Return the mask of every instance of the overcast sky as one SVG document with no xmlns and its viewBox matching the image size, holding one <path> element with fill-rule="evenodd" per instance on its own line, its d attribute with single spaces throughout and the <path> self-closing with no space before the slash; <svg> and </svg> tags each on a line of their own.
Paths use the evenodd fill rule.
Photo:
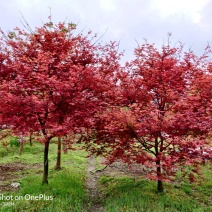
<svg viewBox="0 0 212 212">
<path fill-rule="evenodd" d="M 43 22 L 47 22 L 50 12 L 49 7 L 51 7 L 52 15 L 52 19 L 54 23 L 62 22 L 64 21 L 78 23 L 78 30 L 80 31 L 86 27 L 85 32 L 90 29 L 100 36 L 108 29 L 102 40 L 105 42 L 111 40 L 120 41 L 120 50 L 125 50 L 125 55 L 124 60 L 129 60 L 133 58 L 133 51 L 137 44 L 135 38 L 140 44 L 144 42 L 143 38 L 145 38 L 151 43 L 155 43 L 160 46 L 167 38 L 167 32 L 173 33 L 171 40 L 173 44 L 180 40 L 181 42 L 185 43 L 186 49 L 191 48 L 194 52 L 198 54 L 202 53 L 208 42 L 212 44 L 212 29 L 211 25 L 212 17 L 212 0 L 1 0 L 0 13 L 0 27 L 4 30 L 11 30 L 17 26 L 21 26 L 21 12 L 31 27 L 41 26 Z"/>
</svg>

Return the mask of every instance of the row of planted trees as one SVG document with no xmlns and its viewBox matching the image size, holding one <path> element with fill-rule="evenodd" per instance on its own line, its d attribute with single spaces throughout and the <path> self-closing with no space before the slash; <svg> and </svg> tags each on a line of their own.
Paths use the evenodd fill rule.
<svg viewBox="0 0 212 212">
<path fill-rule="evenodd" d="M 178 166 L 191 165 L 194 173 L 198 171 L 198 166 L 206 159 L 211 159 L 210 134 L 212 123 L 211 113 L 212 87 L 211 63 L 209 58 L 210 48 L 206 48 L 206 53 L 199 58 L 192 52 L 183 52 L 183 46 L 172 47 L 170 41 L 159 50 L 153 45 L 145 43 L 135 49 L 135 60 L 128 62 L 122 68 L 119 61 L 122 54 L 117 52 L 118 46 L 115 42 L 103 45 L 96 42 L 97 37 L 89 32 L 85 35 L 75 33 L 76 25 L 61 23 L 54 25 L 50 22 L 34 30 L 22 30 L 18 28 L 7 34 L 1 31 L 0 48 L 0 123 L 15 133 L 24 135 L 33 133 L 44 145 L 44 162 L 43 183 L 48 183 L 48 151 L 50 142 L 55 137 L 59 138 L 59 145 L 62 137 L 69 138 L 75 134 L 83 144 L 85 148 L 94 154 L 106 156 L 108 164 L 120 158 L 126 163 L 139 163 L 149 168 L 148 178 L 158 180 L 158 191 L 163 191 L 163 181 L 172 180 L 178 170 Z M 74 140 L 70 140 L 70 145 Z"/>
</svg>

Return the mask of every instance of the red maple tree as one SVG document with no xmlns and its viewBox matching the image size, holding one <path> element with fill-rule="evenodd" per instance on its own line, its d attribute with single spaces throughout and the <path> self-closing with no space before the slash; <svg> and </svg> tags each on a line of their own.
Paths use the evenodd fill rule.
<svg viewBox="0 0 212 212">
<path fill-rule="evenodd" d="M 146 43 L 134 50 L 136 59 L 126 65 L 125 71 L 121 72 L 119 76 L 119 95 L 113 105 L 97 117 L 96 126 L 91 137 L 95 145 L 89 144 L 90 151 L 106 156 L 109 164 L 120 158 L 127 164 L 136 163 L 144 165 L 148 169 L 147 178 L 157 180 L 158 184 L 157 188 L 158 192 L 163 192 L 163 181 L 172 180 L 180 166 L 192 165 L 192 169 L 190 175 L 190 180 L 194 179 L 192 173 L 198 172 L 198 165 L 202 163 L 204 158 L 211 159 L 211 149 L 208 144 L 206 137 L 211 128 L 211 75 L 207 74 L 207 68 L 204 62 L 207 56 L 197 57 L 191 52 L 183 52 L 183 46 L 175 47 L 171 47 L 169 43 L 165 45 L 159 50 L 153 45 Z M 207 103 L 203 104 L 207 95 Z M 203 76 L 201 82 L 198 76 Z M 195 104 L 197 107 L 195 111 Z"/>
<path fill-rule="evenodd" d="M 40 141 L 44 143 L 44 162 L 43 183 L 48 183 L 48 156 L 49 144 L 52 138 L 78 133 L 92 126 L 92 118 L 96 112 L 100 110 L 105 104 L 103 101 L 104 97 L 109 99 L 110 94 L 105 92 L 112 86 L 114 79 L 114 71 L 119 65 L 118 61 L 119 57 L 116 50 L 116 44 L 112 42 L 103 46 L 99 44 L 92 43 L 95 37 L 90 37 L 90 32 L 85 36 L 81 34 L 74 35 L 76 25 L 61 23 L 54 25 L 50 22 L 32 31 L 29 27 L 29 31 L 22 30 L 18 28 L 6 35 L 3 31 L 1 40 L 3 47 L 2 51 L 5 55 L 4 64 L 6 68 L 1 69 L 1 75 L 4 75 L 0 89 L 0 105 L 1 119 L 6 125 L 11 127 L 14 131 L 23 135 L 30 133 L 42 134 Z"/>
</svg>

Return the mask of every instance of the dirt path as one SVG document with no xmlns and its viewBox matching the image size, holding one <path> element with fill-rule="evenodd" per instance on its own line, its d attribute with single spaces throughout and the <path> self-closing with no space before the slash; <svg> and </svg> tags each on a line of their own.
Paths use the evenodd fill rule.
<svg viewBox="0 0 212 212">
<path fill-rule="evenodd" d="M 104 210 L 104 209 L 100 202 L 101 198 L 101 195 L 100 195 L 98 183 L 99 179 L 99 174 L 95 171 L 96 167 L 96 161 L 94 157 L 92 156 L 89 158 L 88 159 L 87 177 L 86 188 L 87 186 L 88 198 L 87 211 L 90 212 L 103 212 Z"/>
</svg>

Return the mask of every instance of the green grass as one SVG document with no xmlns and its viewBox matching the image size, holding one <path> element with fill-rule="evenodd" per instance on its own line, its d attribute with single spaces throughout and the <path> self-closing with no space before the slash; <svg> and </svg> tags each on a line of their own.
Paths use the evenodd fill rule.
<svg viewBox="0 0 212 212">
<path fill-rule="evenodd" d="M 65 169 L 59 172 L 55 172 L 50 175 L 49 185 L 42 185 L 39 176 L 34 176 L 36 177 L 31 176 L 25 178 L 20 181 L 21 187 L 20 191 L 11 193 L 5 193 L 5 195 L 12 195 L 14 200 L 13 203 L 16 205 L 12 207 L 2 207 L 2 212 L 5 211 L 78 211 L 82 211 L 86 198 L 84 189 L 83 184 L 83 178 L 80 178 L 79 174 L 78 174 Z M 32 200 L 37 197 L 39 200 Z M 14 199 L 17 198 L 17 200 Z"/>
<path fill-rule="evenodd" d="M 19 171 L 12 173 L 15 177 L 17 176 L 16 182 L 19 182 L 21 186 L 18 191 L 4 192 L 4 196 L 8 196 L 12 195 L 13 199 L 12 201 L 8 200 L 0 200 L 0 212 L 33 211 L 45 211 L 49 212 L 58 211 L 58 212 L 67 211 L 82 212 L 86 201 L 86 190 L 84 186 L 86 171 L 87 159 L 84 157 L 87 155 L 85 151 L 80 151 L 78 150 L 74 151 L 70 150 L 67 154 L 62 154 L 62 170 L 58 171 L 54 170 L 56 162 L 57 145 L 53 142 L 50 144 L 49 153 L 49 185 L 42 185 L 43 155 L 43 145 L 34 141 L 32 148 L 27 142 L 24 146 L 23 154 L 18 156 L 19 146 L 8 146 L 8 151 L 0 146 L 0 157 L 2 157 L 1 164 L 19 163 L 24 164 L 29 168 L 27 170 Z M 33 198 L 37 198 L 37 200 L 33 200 Z"/>
<path fill-rule="evenodd" d="M 164 184 L 165 192 L 161 194 L 156 193 L 156 182 L 150 181 L 144 179 L 136 181 L 132 178 L 126 177 L 108 177 L 102 176 L 100 180 L 101 189 L 105 198 L 102 202 L 104 206 L 106 211 L 111 212 L 154 212 L 164 212 L 162 211 L 173 212 L 177 211 L 184 212 L 212 212 L 212 191 L 211 166 L 206 164 L 202 171 L 205 178 L 200 185 L 196 183 L 191 184 L 187 181 L 184 181 L 178 186 L 166 183 Z"/>
<path fill-rule="evenodd" d="M 13 173 L 16 182 L 21 184 L 20 189 L 16 191 L 3 193 L 6 197 L 12 195 L 13 201 L 0 200 L 0 212 L 20 212 L 24 211 L 31 212 L 50 212 L 59 211 L 57 212 L 70 211 L 79 212 L 86 211 L 86 205 L 88 206 L 85 184 L 87 161 L 85 157 L 87 153 L 81 150 L 69 151 L 68 154 L 62 154 L 62 165 L 63 169 L 59 171 L 53 170 L 56 163 L 57 144 L 54 141 L 50 143 L 49 154 L 49 185 L 42 185 L 43 155 L 43 145 L 35 141 L 32 147 L 27 143 L 24 145 L 23 154 L 18 156 L 19 148 L 17 145 L 8 146 L 8 150 L 0 146 L 0 152 L 1 164 L 9 164 L 20 163 L 26 165 L 27 169 L 17 171 Z M 200 184 L 196 183 L 191 183 L 179 173 L 177 180 L 174 184 L 164 183 L 165 192 L 161 194 L 156 193 L 156 182 L 151 181 L 144 179 L 136 180 L 126 176 L 109 177 L 103 176 L 100 177 L 100 190 L 103 194 L 101 200 L 106 212 L 179 212 L 212 212 L 212 166 L 207 164 L 201 168 L 204 178 Z M 96 158 L 96 171 L 105 167 L 98 162 L 100 158 Z M 6 203 L 15 205 L 6 206 Z M 39 198 L 34 201 L 33 198 Z M 7 179 L 9 184 L 10 178 Z M 2 193 L 0 192 L 0 198 Z"/>
<path fill-rule="evenodd" d="M 21 187 L 20 191 L 6 194 L 4 195 L 12 195 L 14 200 L 15 207 L 2 207 L 2 212 L 5 211 L 78 211 L 83 211 L 83 206 L 86 200 L 85 192 L 83 185 L 83 178 L 80 178 L 79 174 L 70 171 L 66 169 L 56 173 L 51 174 L 55 176 L 51 176 L 49 181 L 49 185 L 42 185 L 40 182 L 40 176 L 34 176 L 36 177 L 31 176 L 21 180 Z M 32 200 L 37 197 L 38 197 L 38 200 Z M 42 198 L 39 199 L 39 195 Z M 18 200 L 15 200 L 16 197 Z M 44 195 L 42 197 L 40 195 Z M 20 196 L 21 200 L 19 200 Z"/>
<path fill-rule="evenodd" d="M 32 147 L 28 144 L 30 143 L 26 143 L 24 146 L 22 155 L 18 155 L 19 149 L 19 147 L 13 145 L 12 148 L 9 144 L 8 149 L 8 150 L 4 148 L 0 145 L 0 157 L 2 158 L 1 163 L 1 164 L 12 163 L 16 162 L 17 163 L 25 163 L 33 165 L 34 164 L 43 164 L 43 157 L 44 145 L 38 142 L 34 142 Z M 86 166 L 86 160 L 84 156 L 88 154 L 82 151 L 74 151 L 70 150 L 67 154 L 62 154 L 62 166 L 65 167 L 69 167 L 70 163 L 73 166 Z M 50 141 L 49 152 L 49 161 L 50 167 L 51 167 L 55 166 L 57 154 L 57 145 L 55 141 L 51 142 Z"/>
</svg>

